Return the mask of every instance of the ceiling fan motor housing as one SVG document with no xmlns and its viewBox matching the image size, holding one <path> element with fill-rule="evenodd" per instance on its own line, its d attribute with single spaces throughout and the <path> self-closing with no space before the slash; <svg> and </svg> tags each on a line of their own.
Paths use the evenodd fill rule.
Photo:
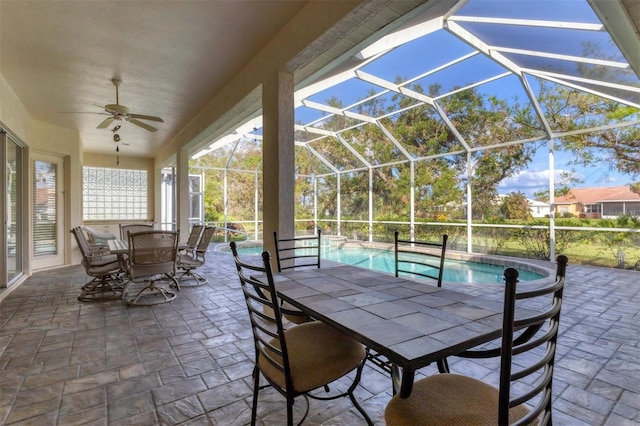
<svg viewBox="0 0 640 426">
<path fill-rule="evenodd" d="M 129 109 L 125 106 L 118 104 L 109 104 L 105 106 L 105 111 L 111 114 L 114 114 L 120 116 L 127 116 L 129 113 Z"/>
</svg>

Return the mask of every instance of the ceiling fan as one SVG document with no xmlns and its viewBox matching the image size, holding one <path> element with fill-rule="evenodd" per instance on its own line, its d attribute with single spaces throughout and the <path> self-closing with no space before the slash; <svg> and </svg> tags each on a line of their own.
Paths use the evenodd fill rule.
<svg viewBox="0 0 640 426">
<path fill-rule="evenodd" d="M 131 113 L 127 107 L 119 104 L 119 86 L 121 81 L 115 78 L 111 80 L 116 89 L 116 104 L 108 104 L 104 106 L 105 112 L 111 115 L 99 124 L 96 128 L 101 129 L 106 128 L 116 120 L 124 120 L 151 132 L 157 131 L 158 129 L 139 120 L 145 120 L 159 122 L 164 122 L 162 118 L 146 115 Z"/>
</svg>

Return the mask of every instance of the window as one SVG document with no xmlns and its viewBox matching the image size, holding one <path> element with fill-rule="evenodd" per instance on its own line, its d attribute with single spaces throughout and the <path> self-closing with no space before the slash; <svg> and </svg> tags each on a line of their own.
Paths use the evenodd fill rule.
<svg viewBox="0 0 640 426">
<path fill-rule="evenodd" d="M 189 174 L 189 181 L 189 220 L 190 224 L 197 223 L 204 223 L 204 206 L 203 202 L 204 198 L 203 185 L 203 175 Z"/>
<path fill-rule="evenodd" d="M 57 238 L 58 206 L 58 202 L 59 171 L 57 162 L 41 161 L 34 161 L 33 170 L 33 251 L 34 257 L 41 256 L 54 255 L 58 253 L 59 247 L 59 242 Z"/>
<path fill-rule="evenodd" d="M 588 213 L 600 213 L 601 211 L 601 204 L 588 204 L 586 205 L 585 206 L 585 212 Z"/>
<path fill-rule="evenodd" d="M 83 220 L 148 220 L 147 209 L 147 170 L 134 170 L 91 167 L 83 167 Z"/>
</svg>

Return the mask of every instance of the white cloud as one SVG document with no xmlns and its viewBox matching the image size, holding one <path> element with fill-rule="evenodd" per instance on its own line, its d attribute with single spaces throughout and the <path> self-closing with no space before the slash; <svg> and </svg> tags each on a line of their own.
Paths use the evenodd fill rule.
<svg viewBox="0 0 640 426">
<path fill-rule="evenodd" d="M 505 179 L 498 187 L 500 193 L 522 192 L 523 193 L 530 197 L 536 192 L 548 190 L 549 186 L 549 181 L 550 171 L 548 170 L 532 171 L 522 171 L 509 178 Z M 560 182 L 562 173 L 569 172 L 561 169 L 554 172 L 556 183 Z"/>
</svg>

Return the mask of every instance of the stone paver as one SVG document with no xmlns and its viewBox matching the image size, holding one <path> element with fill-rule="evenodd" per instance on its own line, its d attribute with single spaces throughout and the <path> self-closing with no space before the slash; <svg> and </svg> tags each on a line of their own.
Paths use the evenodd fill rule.
<svg viewBox="0 0 640 426">
<path fill-rule="evenodd" d="M 252 391 L 253 345 L 246 310 L 231 256 L 225 253 L 209 253 L 203 273 L 210 280 L 206 286 L 184 288 L 172 303 L 150 307 L 126 307 L 118 301 L 87 303 L 77 302 L 80 286 L 88 280 L 82 267 L 76 266 L 36 273 L 0 302 L 0 424 L 81 424 L 104 425 L 137 424 L 211 424 L 240 425 L 249 423 Z M 569 265 L 554 379 L 554 421 L 556 425 L 640 425 L 640 272 Z M 356 394 L 376 424 L 384 424 L 383 411 L 391 395 L 389 378 L 368 365 Z M 330 402 L 313 401 L 305 425 L 365 423 L 347 399 Z M 266 390 L 260 394 L 259 424 L 283 424 L 285 416 L 285 400 L 274 391 Z M 491 381 L 496 380 L 498 367 L 495 360 L 474 361 L 451 358 L 451 370 Z M 502 294 L 497 286 L 464 285 L 460 290 L 501 300 Z M 419 373 L 426 375 L 437 373 L 430 366 Z M 303 404 L 296 404 L 296 412 L 304 409 Z"/>
</svg>

